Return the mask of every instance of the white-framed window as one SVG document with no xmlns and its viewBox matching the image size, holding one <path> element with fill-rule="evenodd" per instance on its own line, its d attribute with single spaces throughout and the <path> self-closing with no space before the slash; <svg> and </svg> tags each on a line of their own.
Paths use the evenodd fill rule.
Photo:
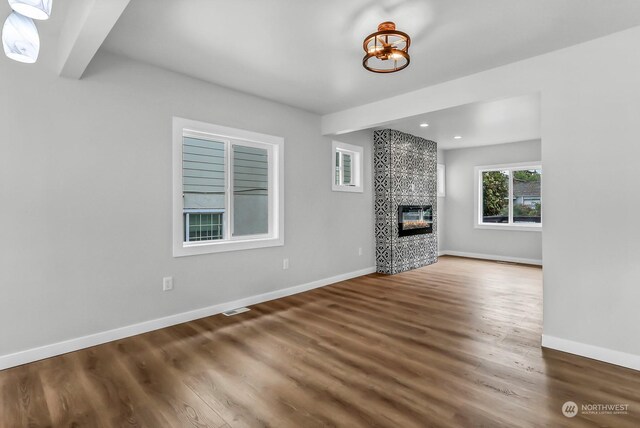
<svg viewBox="0 0 640 428">
<path fill-rule="evenodd" d="M 332 190 L 336 191 L 357 192 L 363 192 L 363 147 L 352 145 L 336 141 L 332 141 L 332 158 L 331 162 L 332 168 L 331 172 L 332 182 Z"/>
<path fill-rule="evenodd" d="M 173 257 L 284 245 L 284 205 L 283 182 L 284 138 L 174 117 L 173 124 Z"/>
<path fill-rule="evenodd" d="M 437 197 L 445 197 L 446 194 L 445 189 L 446 191 L 445 178 L 446 174 L 445 173 L 446 169 L 444 164 L 437 164 Z"/>
<path fill-rule="evenodd" d="M 475 168 L 475 228 L 510 230 L 542 231 L 542 199 L 541 194 L 542 166 L 539 161 L 523 163 L 481 166 Z"/>
</svg>

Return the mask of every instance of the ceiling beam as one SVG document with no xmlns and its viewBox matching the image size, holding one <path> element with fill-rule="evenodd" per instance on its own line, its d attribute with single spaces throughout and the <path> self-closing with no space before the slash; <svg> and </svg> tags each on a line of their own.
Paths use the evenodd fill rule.
<svg viewBox="0 0 640 428">
<path fill-rule="evenodd" d="M 64 77 L 76 79 L 80 79 L 92 59 L 131 0 L 78 0 L 70 3 L 70 8 L 60 38 L 60 70 L 59 74 Z"/>
</svg>

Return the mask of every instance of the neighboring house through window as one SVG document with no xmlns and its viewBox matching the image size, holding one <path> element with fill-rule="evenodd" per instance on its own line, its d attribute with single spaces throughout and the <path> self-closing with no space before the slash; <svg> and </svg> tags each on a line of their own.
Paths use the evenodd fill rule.
<svg viewBox="0 0 640 428">
<path fill-rule="evenodd" d="M 179 256 L 271 246 L 283 244 L 283 189 L 282 170 L 284 142 L 282 138 L 178 118 L 174 119 L 174 256 Z"/>
<path fill-rule="evenodd" d="M 531 230 L 541 230 L 542 220 L 542 204 L 541 189 L 542 167 L 538 161 L 533 163 L 525 163 L 479 167 L 475 168 L 476 184 L 476 227 L 481 228 Z"/>
</svg>

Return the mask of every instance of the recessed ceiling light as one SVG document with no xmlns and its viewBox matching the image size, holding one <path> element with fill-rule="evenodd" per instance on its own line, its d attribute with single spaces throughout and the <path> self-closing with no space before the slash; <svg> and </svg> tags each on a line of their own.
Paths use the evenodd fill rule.
<svg viewBox="0 0 640 428">
<path fill-rule="evenodd" d="M 421 122 L 420 127 L 427 127 L 430 125 L 427 123 L 422 123 Z"/>
<path fill-rule="evenodd" d="M 453 139 L 460 139 L 463 137 L 459 135 L 457 135 L 453 137 L 455 138 Z"/>
</svg>

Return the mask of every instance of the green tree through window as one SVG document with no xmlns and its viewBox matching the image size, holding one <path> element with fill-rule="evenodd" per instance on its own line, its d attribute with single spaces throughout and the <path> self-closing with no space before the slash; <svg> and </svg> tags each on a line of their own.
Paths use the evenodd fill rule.
<svg viewBox="0 0 640 428">
<path fill-rule="evenodd" d="M 514 180 L 517 180 L 527 182 L 540 182 L 540 172 L 537 170 L 517 170 L 513 172 Z"/>
<path fill-rule="evenodd" d="M 509 203 L 508 199 L 509 191 L 508 187 L 509 183 L 508 171 L 487 171 L 482 174 L 483 186 L 483 216 L 486 217 L 491 216 L 508 215 L 508 209 Z"/>
</svg>

